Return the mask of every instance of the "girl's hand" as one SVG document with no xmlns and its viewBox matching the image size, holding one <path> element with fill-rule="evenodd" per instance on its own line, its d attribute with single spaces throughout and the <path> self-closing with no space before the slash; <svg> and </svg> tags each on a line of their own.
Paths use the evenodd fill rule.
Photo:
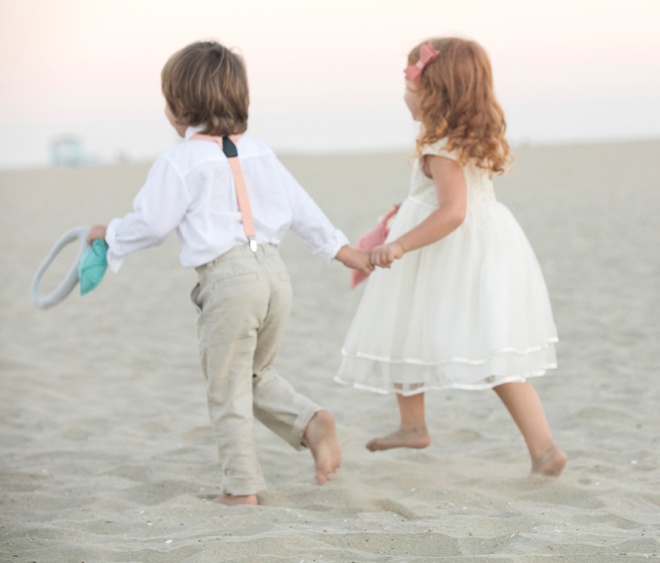
<svg viewBox="0 0 660 563">
<path fill-rule="evenodd" d="M 369 253 L 365 251 L 346 245 L 341 247 L 335 258 L 342 262 L 346 267 L 358 270 L 367 276 L 372 272 L 374 268 L 369 261 Z"/>
<path fill-rule="evenodd" d="M 390 268 L 394 260 L 399 259 L 405 254 L 405 252 L 402 246 L 399 242 L 395 241 L 393 242 L 376 247 L 371 251 L 369 259 L 370 263 L 374 266 Z"/>
<path fill-rule="evenodd" d="M 98 239 L 105 239 L 106 233 L 106 226 L 102 225 L 96 225 L 91 228 L 89 232 L 86 240 L 87 244 L 91 246 L 93 240 Z"/>
</svg>

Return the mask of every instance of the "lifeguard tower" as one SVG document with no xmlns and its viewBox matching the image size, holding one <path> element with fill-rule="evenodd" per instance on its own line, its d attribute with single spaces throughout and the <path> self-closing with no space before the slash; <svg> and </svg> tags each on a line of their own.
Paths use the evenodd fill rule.
<svg viewBox="0 0 660 563">
<path fill-rule="evenodd" d="M 86 160 L 83 149 L 82 144 L 79 139 L 72 136 L 65 136 L 55 139 L 51 144 L 51 161 L 56 166 L 78 166 L 85 164 Z"/>
</svg>

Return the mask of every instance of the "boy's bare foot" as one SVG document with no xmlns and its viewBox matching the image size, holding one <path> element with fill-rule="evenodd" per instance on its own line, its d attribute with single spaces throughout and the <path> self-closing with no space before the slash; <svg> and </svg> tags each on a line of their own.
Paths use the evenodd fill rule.
<svg viewBox="0 0 660 563">
<path fill-rule="evenodd" d="M 561 474 L 567 462 L 567 454 L 553 444 L 547 449 L 537 458 L 532 460 L 532 473 L 541 476 L 557 477 Z"/>
<path fill-rule="evenodd" d="M 366 444 L 366 448 L 371 451 L 379 451 L 402 447 L 419 449 L 428 447 L 431 443 L 431 439 L 425 426 L 420 428 L 406 429 L 400 429 L 386 436 L 372 439 Z"/>
<path fill-rule="evenodd" d="M 305 430 L 303 439 L 304 443 L 308 446 L 313 456 L 315 464 L 315 470 L 317 483 L 321 485 L 332 479 L 341 465 L 341 453 L 336 434 L 334 417 L 328 410 L 319 410 L 314 415 L 308 424 Z"/>
<path fill-rule="evenodd" d="M 226 494 L 216 500 L 218 503 L 230 506 L 241 505 L 258 505 L 257 495 L 236 495 Z"/>
</svg>

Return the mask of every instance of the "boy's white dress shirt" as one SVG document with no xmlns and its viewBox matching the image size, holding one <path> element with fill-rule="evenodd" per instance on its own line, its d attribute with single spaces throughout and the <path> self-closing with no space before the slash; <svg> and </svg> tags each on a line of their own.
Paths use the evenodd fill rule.
<svg viewBox="0 0 660 563">
<path fill-rule="evenodd" d="M 118 271 L 127 255 L 137 250 L 160 244 L 171 232 L 176 230 L 180 245 L 180 262 L 185 267 L 197 267 L 212 261 L 238 244 L 247 244 L 238 206 L 234 183 L 227 159 L 216 142 L 204 140 L 188 140 L 204 127 L 189 127 L 185 134 L 185 140 L 166 151 L 154 163 L 143 186 L 134 200 L 133 211 L 121 219 L 113 219 L 107 227 L 106 240 L 109 247 L 107 257 L 109 266 L 114 272 Z M 237 143 L 239 158 L 244 175 L 254 221 L 256 242 L 279 245 L 289 228 L 306 243 L 313 253 L 326 262 L 331 261 L 348 240 L 342 232 L 335 228 L 319 207 L 282 164 L 267 145 L 249 136 L 242 136 Z"/>
</svg>

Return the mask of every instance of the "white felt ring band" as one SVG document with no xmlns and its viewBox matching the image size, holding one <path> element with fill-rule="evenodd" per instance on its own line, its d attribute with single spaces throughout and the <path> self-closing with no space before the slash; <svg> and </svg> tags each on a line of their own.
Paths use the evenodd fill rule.
<svg viewBox="0 0 660 563">
<path fill-rule="evenodd" d="M 67 297 L 79 281 L 78 264 L 80 257 L 87 246 L 86 239 L 90 229 L 85 226 L 79 226 L 68 231 L 59 239 L 44 261 L 39 268 L 33 280 L 32 289 L 32 298 L 36 306 L 42 309 L 47 309 L 59 303 Z M 80 250 L 73 264 L 69 270 L 65 278 L 56 289 L 46 296 L 42 296 L 39 291 L 39 286 L 43 275 L 52 262 L 64 247 L 77 240 L 80 240 Z"/>
</svg>

